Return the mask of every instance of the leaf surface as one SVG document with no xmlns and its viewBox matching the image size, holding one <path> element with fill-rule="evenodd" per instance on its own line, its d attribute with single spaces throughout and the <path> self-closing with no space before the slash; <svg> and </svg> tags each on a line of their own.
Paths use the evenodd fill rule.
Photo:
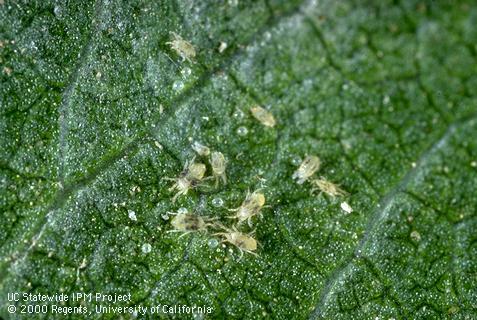
<svg viewBox="0 0 477 320">
<path fill-rule="evenodd" d="M 128 306 L 184 305 L 212 307 L 209 318 L 344 319 L 471 319 L 477 317 L 477 247 L 476 226 L 477 148 L 477 7 L 473 2 L 359 1 L 266 1 L 164 1 L 30 2 L 0 1 L 0 135 L 0 258 L 0 316 L 10 320 L 21 316 L 7 313 L 7 292 L 71 293 L 75 292 L 132 293 Z M 227 208 L 239 207 L 248 191 L 262 188 L 268 206 L 254 222 L 255 237 L 260 243 L 257 257 L 246 253 L 242 259 L 237 249 L 205 231 L 183 236 L 171 232 L 169 213 L 184 208 L 232 225 Z M 214 188 L 211 181 L 172 202 L 171 182 L 162 178 L 176 178 L 194 154 L 191 145 L 195 140 L 227 156 L 227 184 Z M 317 175 L 339 184 L 350 195 L 336 198 L 312 192 L 309 181 L 300 186 L 290 178 L 302 159 L 316 153 L 323 163 Z M 192 62 L 184 60 L 169 46 L 173 31 L 195 47 L 196 55 Z M 277 124 L 272 128 L 261 125 L 248 110 L 259 104 L 274 114 Z M 91 318 L 117 319 L 117 315 L 94 313 L 95 301 L 84 304 L 93 311 Z M 354 210 L 349 214 L 342 209 L 344 201 Z M 223 52 L 219 51 L 220 42 L 228 44 Z M 189 318 L 193 315 L 177 314 L 177 318 Z"/>
</svg>

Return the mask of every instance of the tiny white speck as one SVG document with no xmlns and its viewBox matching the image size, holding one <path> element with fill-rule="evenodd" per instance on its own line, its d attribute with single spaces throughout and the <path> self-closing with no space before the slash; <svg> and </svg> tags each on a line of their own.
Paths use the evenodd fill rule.
<svg viewBox="0 0 477 320">
<path fill-rule="evenodd" d="M 128 216 L 131 220 L 136 221 L 137 221 L 137 219 L 135 211 L 129 210 L 128 211 Z"/>
<path fill-rule="evenodd" d="M 477 167 L 477 161 L 472 161 L 470 165 L 473 167 Z"/>
<path fill-rule="evenodd" d="M 350 205 L 346 202 L 342 202 L 340 205 L 341 209 L 347 213 L 349 213 L 353 212 L 353 210 Z"/>
<path fill-rule="evenodd" d="M 412 168 L 414 168 L 418 165 L 414 162 L 411 163 Z"/>
<path fill-rule="evenodd" d="M 219 53 L 223 53 L 226 49 L 228 46 L 226 42 L 220 42 L 219 48 L 218 49 Z"/>
</svg>

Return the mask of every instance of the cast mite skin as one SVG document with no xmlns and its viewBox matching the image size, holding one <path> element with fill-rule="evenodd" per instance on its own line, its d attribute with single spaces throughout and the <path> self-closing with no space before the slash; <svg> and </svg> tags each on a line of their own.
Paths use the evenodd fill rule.
<svg viewBox="0 0 477 320">
<path fill-rule="evenodd" d="M 189 42 L 185 40 L 179 35 L 174 32 L 170 32 L 173 36 L 173 37 L 172 41 L 166 42 L 166 44 L 170 45 L 171 49 L 172 49 L 181 57 L 182 61 L 188 60 L 191 64 L 196 55 L 196 51 L 193 45 Z"/>
<path fill-rule="evenodd" d="M 239 208 L 231 209 L 228 210 L 236 212 L 234 216 L 229 216 L 229 218 L 238 219 L 237 226 L 240 226 L 245 220 L 251 228 L 252 226 L 252 217 L 257 215 L 262 216 L 261 211 L 265 204 L 265 198 L 264 194 L 259 192 L 259 190 L 257 190 L 252 193 L 248 192 L 245 199 Z"/>
<path fill-rule="evenodd" d="M 319 170 L 320 166 L 320 159 L 316 156 L 311 155 L 313 156 L 306 156 L 306 157 L 302 162 L 299 167 L 294 173 L 291 177 L 296 180 L 298 184 L 302 184 L 310 178 L 315 172 Z"/>
<path fill-rule="evenodd" d="M 209 156 L 210 152 L 210 148 L 204 145 L 197 141 L 195 141 L 191 146 L 194 151 L 200 156 Z"/>
<path fill-rule="evenodd" d="M 198 184 L 203 178 L 206 170 L 206 166 L 201 163 L 194 163 L 195 157 L 189 162 L 188 160 L 185 164 L 184 168 L 179 177 L 175 178 L 171 178 L 165 177 L 164 180 L 170 180 L 175 182 L 169 189 L 168 191 L 177 190 L 177 192 L 172 199 L 173 202 L 175 202 L 177 198 L 182 195 L 186 195 L 190 189 L 195 188 Z"/>
<path fill-rule="evenodd" d="M 348 195 L 348 193 L 342 189 L 341 189 L 339 185 L 333 183 L 327 180 L 323 177 L 318 178 L 320 179 L 315 179 L 311 181 L 312 185 L 315 186 L 311 191 L 313 192 L 317 190 L 320 190 L 320 194 L 322 192 L 328 195 L 333 198 L 340 196 L 344 196 Z"/>
<path fill-rule="evenodd" d="M 255 106 L 250 109 L 250 110 L 253 116 L 263 125 L 269 127 L 273 127 L 276 125 L 276 121 L 272 113 L 263 108 L 259 106 Z"/>
<path fill-rule="evenodd" d="M 219 181 L 221 180 L 225 186 L 227 180 L 225 171 L 227 162 L 224 156 L 221 152 L 213 151 L 210 158 L 210 163 L 211 163 L 213 175 L 215 178 L 215 187 L 218 187 Z"/>
</svg>

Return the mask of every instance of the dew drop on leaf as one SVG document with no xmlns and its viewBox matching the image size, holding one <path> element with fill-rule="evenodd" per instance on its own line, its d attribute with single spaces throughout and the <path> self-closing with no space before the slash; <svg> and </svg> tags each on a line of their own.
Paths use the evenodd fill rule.
<svg viewBox="0 0 477 320">
<path fill-rule="evenodd" d="M 248 134 L 248 129 L 246 127 L 242 126 L 237 129 L 237 134 L 240 136 L 244 136 Z"/>
<path fill-rule="evenodd" d="M 186 67 L 185 68 L 181 70 L 181 74 L 186 77 L 190 75 L 191 75 L 192 72 L 190 68 Z"/>
<path fill-rule="evenodd" d="M 181 81 L 175 81 L 172 86 L 173 90 L 178 91 L 182 90 L 184 87 L 184 83 Z"/>
<path fill-rule="evenodd" d="M 300 165 L 302 161 L 301 157 L 297 155 L 293 155 L 295 156 L 292 156 L 291 161 L 292 164 L 296 166 Z"/>
<path fill-rule="evenodd" d="M 238 109 L 233 113 L 233 117 L 237 119 L 241 119 L 244 118 L 244 112 L 242 110 Z"/>
<path fill-rule="evenodd" d="M 62 11 L 61 7 L 57 6 L 55 6 L 53 10 L 54 13 L 56 17 L 61 17 Z"/>
<path fill-rule="evenodd" d="M 218 246 L 219 242 L 217 239 L 212 239 L 208 240 L 208 246 L 211 248 L 216 248 Z"/>
<path fill-rule="evenodd" d="M 151 244 L 147 243 L 146 243 L 144 244 L 143 244 L 141 248 L 142 252 L 146 254 L 151 252 L 152 248 Z"/>
<path fill-rule="evenodd" d="M 219 207 L 223 206 L 224 201 L 223 200 L 222 198 L 215 198 L 213 199 L 212 200 L 212 205 L 216 207 Z"/>
</svg>

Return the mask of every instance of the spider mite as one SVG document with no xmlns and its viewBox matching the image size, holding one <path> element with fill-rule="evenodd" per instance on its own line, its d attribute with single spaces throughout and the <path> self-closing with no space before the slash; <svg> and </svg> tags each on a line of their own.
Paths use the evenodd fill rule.
<svg viewBox="0 0 477 320">
<path fill-rule="evenodd" d="M 252 193 L 248 192 L 243 202 L 240 207 L 233 209 L 228 209 L 231 211 L 236 211 L 235 215 L 229 217 L 229 218 L 238 219 L 237 225 L 241 225 L 245 220 L 251 228 L 252 226 L 252 217 L 257 215 L 262 216 L 261 211 L 265 204 L 265 198 L 264 194 L 259 192 L 259 190 L 257 190 Z"/>
<path fill-rule="evenodd" d="M 206 170 L 206 166 L 201 163 L 194 163 L 195 157 L 190 162 L 186 162 L 184 168 L 179 177 L 175 178 L 163 178 L 166 180 L 174 181 L 174 183 L 169 189 L 168 191 L 177 190 L 177 192 L 172 199 L 173 203 L 181 195 L 186 195 L 190 189 L 195 188 L 198 184 L 203 178 Z"/>
<path fill-rule="evenodd" d="M 306 157 L 302 162 L 297 170 L 293 173 L 292 178 L 296 179 L 298 184 L 302 184 L 310 178 L 315 172 L 319 170 L 320 166 L 320 159 L 316 156 L 306 156 Z"/>
<path fill-rule="evenodd" d="M 204 217 L 191 213 L 168 213 L 176 216 L 170 221 L 173 228 L 174 229 L 167 232 L 182 232 L 181 237 L 189 233 L 197 231 L 207 231 L 207 227 L 214 225 L 211 222 L 215 219 L 213 218 Z"/>
<path fill-rule="evenodd" d="M 215 186 L 217 187 L 219 183 L 220 178 L 225 185 L 226 183 L 226 174 L 225 172 L 226 168 L 226 164 L 227 162 L 224 156 L 221 152 L 214 151 L 213 153 L 212 151 L 210 162 L 212 167 L 213 175 L 215 178 Z"/>
<path fill-rule="evenodd" d="M 344 196 L 348 194 L 345 190 L 341 189 L 339 185 L 333 183 L 327 180 L 323 177 L 318 178 L 320 179 L 315 179 L 310 182 L 315 186 L 311 191 L 313 192 L 317 190 L 321 190 L 319 191 L 325 193 L 333 198 L 340 196 Z"/>
<path fill-rule="evenodd" d="M 186 60 L 192 63 L 196 55 L 196 51 L 193 45 L 189 42 L 185 40 L 179 35 L 174 32 L 170 32 L 173 36 L 173 37 L 172 41 L 166 42 L 182 59 L 182 61 Z"/>
<path fill-rule="evenodd" d="M 219 224 L 216 224 L 226 232 L 215 233 L 223 238 L 222 242 L 226 242 L 231 244 L 237 248 L 238 248 L 240 252 L 240 256 L 239 261 L 243 256 L 243 252 L 245 252 L 258 256 L 258 254 L 254 252 L 257 248 L 258 242 L 252 236 L 254 232 L 248 233 L 250 234 L 245 234 L 237 230 L 235 226 L 232 227 L 232 229 L 227 228 Z"/>
<path fill-rule="evenodd" d="M 273 127 L 276 125 L 276 121 L 272 113 L 263 108 L 259 106 L 255 106 L 250 109 L 250 110 L 253 116 L 262 124 L 269 127 Z"/>
</svg>

